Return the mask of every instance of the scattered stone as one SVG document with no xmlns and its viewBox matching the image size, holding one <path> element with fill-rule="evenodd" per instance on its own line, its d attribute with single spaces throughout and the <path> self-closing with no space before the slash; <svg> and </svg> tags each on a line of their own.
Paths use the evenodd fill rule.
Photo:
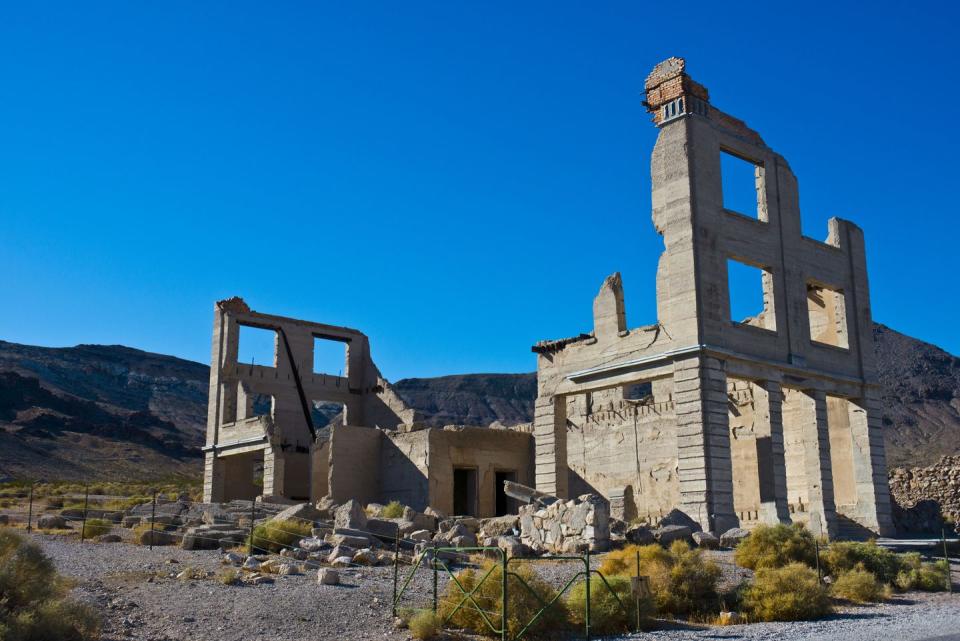
<svg viewBox="0 0 960 641">
<path fill-rule="evenodd" d="M 685 540 L 689 542 L 692 540 L 692 532 L 689 527 L 682 525 L 668 525 L 656 529 L 652 531 L 653 535 L 657 542 L 666 547 L 673 542 L 679 540 Z"/>
<path fill-rule="evenodd" d="M 624 533 L 625 539 L 629 542 L 638 545 L 647 545 L 655 542 L 655 537 L 651 529 L 645 526 L 638 525 L 628 527 Z"/>
<path fill-rule="evenodd" d="M 367 517 L 362 505 L 357 501 L 352 499 L 335 509 L 334 517 L 335 528 L 346 528 L 360 530 L 366 529 L 367 521 Z"/>
<path fill-rule="evenodd" d="M 43 515 L 38 518 L 37 527 L 41 529 L 65 529 L 67 526 L 67 522 L 64 517 L 56 515 Z"/>
<path fill-rule="evenodd" d="M 340 580 L 339 574 L 336 570 L 329 568 L 322 568 L 318 571 L 317 580 L 318 584 L 323 585 L 340 585 Z"/>
<path fill-rule="evenodd" d="M 348 556 L 342 556 L 336 558 L 330 562 L 331 566 L 337 568 L 346 568 L 351 567 L 352 563 L 352 558 Z"/>
<path fill-rule="evenodd" d="M 691 532 L 701 531 L 702 529 L 699 523 L 695 521 L 689 516 L 681 510 L 674 508 L 658 522 L 658 527 L 662 528 L 668 526 L 687 526 Z"/>
<path fill-rule="evenodd" d="M 720 543 L 719 539 L 716 536 L 709 532 L 701 531 L 692 532 L 692 537 L 694 541 L 699 547 L 712 550 L 718 548 Z"/>
<path fill-rule="evenodd" d="M 721 535 L 719 543 L 721 547 L 730 548 L 735 547 L 750 535 L 749 531 L 741 528 L 732 528 Z"/>
</svg>

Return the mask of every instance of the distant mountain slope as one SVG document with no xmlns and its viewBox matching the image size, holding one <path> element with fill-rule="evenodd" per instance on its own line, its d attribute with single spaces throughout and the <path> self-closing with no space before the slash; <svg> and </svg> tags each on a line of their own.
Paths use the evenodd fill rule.
<svg viewBox="0 0 960 641">
<path fill-rule="evenodd" d="M 120 346 L 81 345 L 73 348 L 44 348 L 0 342 L 0 476 L 47 476 L 51 478 L 146 478 L 198 472 L 205 420 L 209 368 L 197 363 Z"/>
<path fill-rule="evenodd" d="M 960 453 L 960 359 L 933 345 L 907 336 L 880 324 L 874 324 L 874 340 L 877 347 L 879 377 L 883 390 L 883 420 L 887 453 L 888 467 L 918 467 L 934 465 L 941 456 Z"/>
<path fill-rule="evenodd" d="M 393 386 L 398 395 L 411 407 L 423 413 L 426 418 L 425 423 L 434 426 L 460 424 L 486 426 L 498 420 L 503 426 L 532 421 L 533 406 L 537 391 L 535 373 L 521 374 L 477 374 L 455 375 L 432 378 L 414 378 L 398 380 Z"/>
<path fill-rule="evenodd" d="M 200 452 L 205 426 L 209 368 L 202 364 L 120 346 L 83 345 L 71 348 L 32 347 L 0 341 L 0 478 L 45 475 L 51 478 L 148 478 L 180 473 L 200 474 Z M 889 467 L 932 465 L 942 454 L 960 454 L 960 360 L 944 351 L 878 324 L 874 332 L 883 395 L 884 425 Z M 403 379 L 394 384 L 395 391 L 411 406 L 421 412 L 428 424 L 513 425 L 531 421 L 536 393 L 535 373 L 519 374 L 475 374 Z M 324 406 L 315 412 L 318 423 L 336 416 L 337 408 Z"/>
</svg>

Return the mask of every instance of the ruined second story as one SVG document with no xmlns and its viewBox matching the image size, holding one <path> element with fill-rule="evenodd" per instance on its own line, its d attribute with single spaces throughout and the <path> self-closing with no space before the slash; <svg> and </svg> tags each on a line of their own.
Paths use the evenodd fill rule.
<svg viewBox="0 0 960 641">
<path fill-rule="evenodd" d="M 414 421 L 414 413 L 393 392 L 371 359 L 368 338 L 358 330 L 260 313 L 251 310 L 241 298 L 233 298 L 215 303 L 206 449 L 227 449 L 265 440 L 278 447 L 305 452 L 309 450 L 319 430 L 336 414 L 338 423 L 351 426 L 394 428 Z M 272 360 L 268 362 L 239 362 L 242 335 L 247 329 L 272 336 Z M 315 371 L 316 350 L 331 351 L 342 353 L 342 360 L 334 371 Z"/>
<path fill-rule="evenodd" d="M 651 162 L 653 224 L 665 243 L 656 276 L 657 323 L 631 328 L 627 324 L 619 273 L 607 279 L 594 303 L 594 328 L 576 337 L 537 344 L 540 395 L 584 389 L 600 378 L 605 387 L 652 365 L 655 360 L 706 351 L 722 358 L 770 364 L 801 377 L 825 377 L 839 384 L 849 383 L 851 395 L 857 395 L 856 385 L 876 383 L 876 369 L 871 337 L 872 326 L 863 233 L 855 224 L 838 218 L 830 218 L 823 242 L 802 234 L 797 180 L 785 159 L 767 146 L 755 131 L 711 105 L 707 89 L 688 77 L 683 59 L 671 58 L 657 65 L 646 80 L 646 104 L 659 131 Z M 731 306 L 731 276 L 746 273 L 762 299 L 762 307 L 747 317 L 736 317 Z M 728 203 L 727 186 L 739 177 L 741 191 L 749 197 Z"/>
</svg>

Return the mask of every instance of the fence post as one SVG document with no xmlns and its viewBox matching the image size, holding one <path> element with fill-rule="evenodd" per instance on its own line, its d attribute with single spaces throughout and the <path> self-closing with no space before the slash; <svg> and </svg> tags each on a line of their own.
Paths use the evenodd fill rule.
<svg viewBox="0 0 960 641">
<path fill-rule="evenodd" d="M 637 586 L 634 594 L 635 598 L 636 614 L 636 632 L 640 632 L 641 624 L 640 590 L 640 554 L 638 549 L 636 555 Z"/>
<path fill-rule="evenodd" d="M 506 550 L 501 549 L 500 553 L 501 557 L 502 606 L 501 611 L 501 640 L 505 641 L 509 638 L 508 623 L 508 560 Z"/>
<path fill-rule="evenodd" d="M 438 585 L 437 556 L 436 547 L 433 550 L 433 555 L 430 560 L 433 573 L 432 582 L 433 611 L 436 615 L 438 608 Z"/>
<path fill-rule="evenodd" d="M 941 528 L 941 535 L 945 562 L 947 570 L 946 581 L 946 587 L 948 592 L 952 593 L 952 578 L 947 546 L 944 528 Z"/>
<path fill-rule="evenodd" d="M 33 506 L 34 486 L 34 482 L 31 482 L 29 497 L 28 518 L 27 528 L 26 529 L 29 534 L 32 530 L 32 512 Z"/>
<path fill-rule="evenodd" d="M 255 505 L 256 497 L 251 498 L 251 509 L 250 522 L 248 544 L 248 555 L 253 555 L 253 535 L 255 516 Z"/>
<path fill-rule="evenodd" d="M 397 598 L 398 576 L 399 550 L 400 526 L 396 524 L 395 542 L 394 551 L 395 553 L 393 567 L 393 589 L 392 612 L 393 617 L 397 617 Z"/>
<path fill-rule="evenodd" d="M 589 547 L 587 548 L 585 556 L 586 569 L 585 612 L 586 641 L 590 641 L 591 637 L 591 628 L 590 617 L 591 611 L 590 590 L 591 560 Z"/>
<path fill-rule="evenodd" d="M 816 567 L 818 579 L 818 583 L 822 583 L 822 575 L 820 561 L 819 545 L 819 541 L 815 539 L 815 547 L 816 563 Z"/>
<path fill-rule="evenodd" d="M 154 539 L 155 518 L 156 506 L 156 491 L 154 488 L 152 499 L 151 517 L 150 530 L 150 536 L 149 549 L 152 550 Z"/>
<path fill-rule="evenodd" d="M 85 538 L 85 525 L 87 517 L 88 504 L 89 492 L 89 487 L 87 484 L 85 487 L 85 496 L 83 513 L 81 529 L 81 543 L 83 543 Z"/>
</svg>

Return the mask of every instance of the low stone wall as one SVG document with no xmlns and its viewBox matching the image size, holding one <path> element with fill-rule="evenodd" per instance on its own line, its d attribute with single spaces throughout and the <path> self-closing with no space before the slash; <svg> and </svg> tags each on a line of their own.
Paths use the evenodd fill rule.
<svg viewBox="0 0 960 641">
<path fill-rule="evenodd" d="M 938 520 L 936 512 L 938 506 L 942 516 L 952 523 L 953 528 L 960 528 L 960 456 L 943 456 L 934 466 L 914 468 L 895 468 L 889 472 L 889 483 L 892 496 L 900 508 L 893 511 L 898 531 L 905 533 L 925 533 L 939 535 L 942 523 Z M 947 525 L 948 532 L 952 525 Z"/>
<path fill-rule="evenodd" d="M 535 552 L 570 553 L 582 552 L 588 549 L 592 551 L 605 551 L 609 547 L 610 537 L 609 525 L 610 517 L 609 505 L 603 497 L 593 494 L 586 494 L 568 501 L 556 500 L 548 505 L 543 505 L 544 501 L 522 506 L 519 511 L 521 530 L 521 541 Z"/>
</svg>

